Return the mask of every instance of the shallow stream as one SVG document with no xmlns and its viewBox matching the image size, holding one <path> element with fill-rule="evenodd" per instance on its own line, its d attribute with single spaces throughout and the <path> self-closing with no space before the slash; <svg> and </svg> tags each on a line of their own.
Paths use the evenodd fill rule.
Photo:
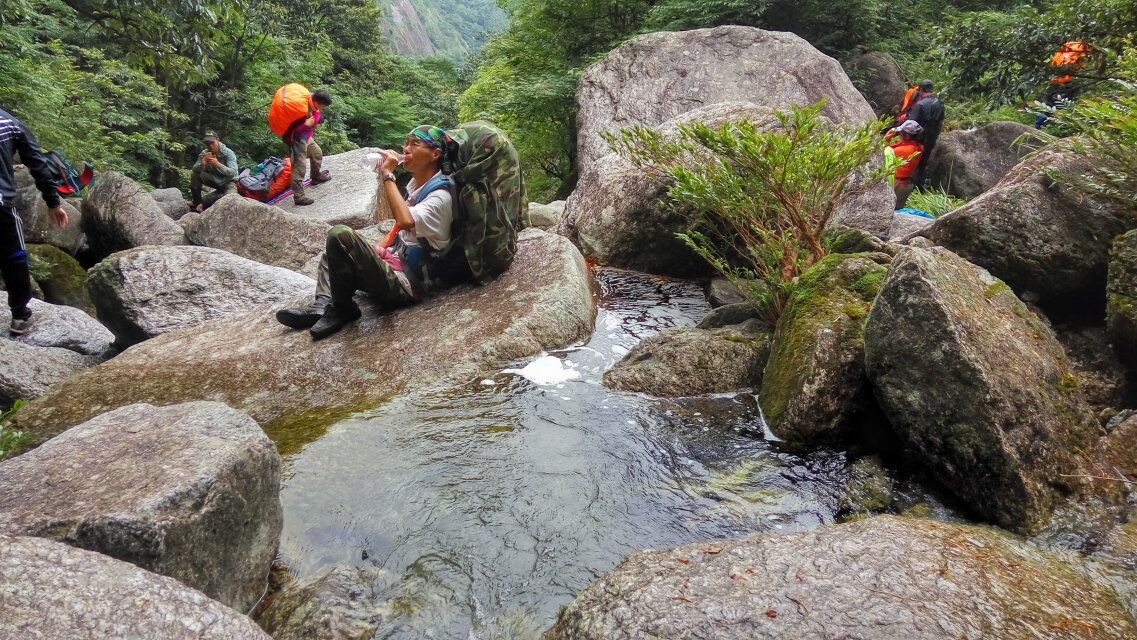
<svg viewBox="0 0 1137 640">
<path fill-rule="evenodd" d="M 758 532 L 805 529 L 828 523 L 847 508 L 852 484 L 862 484 L 843 451 L 817 452 L 802 456 L 781 452 L 764 426 L 753 394 L 666 400 L 608 390 L 600 384 L 601 374 L 642 339 L 665 328 L 695 324 L 708 310 L 701 289 L 694 284 L 613 270 L 596 272 L 602 290 L 595 330 L 588 342 L 458 386 L 399 398 L 371 412 L 338 422 L 319 439 L 289 457 L 282 499 L 285 515 L 280 558 L 300 578 L 315 576 L 334 563 L 369 568 L 386 622 L 376 638 L 534 638 L 582 588 L 634 550 Z M 903 493 L 903 483 L 883 475 L 877 480 Z"/>
</svg>

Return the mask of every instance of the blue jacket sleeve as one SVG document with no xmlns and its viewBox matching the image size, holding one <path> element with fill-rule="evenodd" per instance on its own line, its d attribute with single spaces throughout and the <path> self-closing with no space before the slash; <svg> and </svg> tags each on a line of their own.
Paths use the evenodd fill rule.
<svg viewBox="0 0 1137 640">
<path fill-rule="evenodd" d="M 61 205 L 61 199 L 57 189 L 59 185 L 49 167 L 48 163 L 32 133 L 20 122 L 21 135 L 16 138 L 14 146 L 22 161 L 28 168 L 35 181 L 36 185 L 49 208 L 54 208 Z"/>
</svg>

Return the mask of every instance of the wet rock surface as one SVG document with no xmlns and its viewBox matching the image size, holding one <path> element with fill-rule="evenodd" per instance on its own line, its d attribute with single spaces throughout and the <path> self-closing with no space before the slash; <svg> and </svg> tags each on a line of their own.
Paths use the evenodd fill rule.
<svg viewBox="0 0 1137 640">
<path fill-rule="evenodd" d="M 314 290 L 315 281 L 291 270 L 262 264 L 218 249 L 192 246 L 174 247 L 146 247 L 113 254 L 91 269 L 87 285 L 97 306 L 100 319 L 112 329 L 120 346 L 128 346 L 168 332 L 265 306 L 282 304 Z"/>
<path fill-rule="evenodd" d="M 186 244 L 185 234 L 181 227 L 164 213 L 152 196 L 136 182 L 119 172 L 100 172 L 82 201 L 82 226 L 87 235 L 91 251 L 98 259 L 114 252 L 144 245 L 175 245 Z"/>
<path fill-rule="evenodd" d="M 269 636 L 247 617 L 172 579 L 154 574 L 103 555 L 38 538 L 0 536 L 0 638 L 160 638 L 164 640 L 269 640 Z"/>
<path fill-rule="evenodd" d="M 362 165 L 366 154 L 376 152 L 378 148 L 362 148 L 342 153 L 325 156 L 321 168 L 330 172 L 333 180 L 305 188 L 305 194 L 316 202 L 310 205 L 296 206 L 290 196 L 279 202 L 276 206 L 291 214 L 330 225 L 344 224 L 354 229 L 358 229 L 373 223 L 373 216 L 381 193 L 376 173 Z M 308 178 L 312 177 L 309 169 Z"/>
<path fill-rule="evenodd" d="M 784 109 L 796 104 L 812 104 L 825 97 L 828 102 L 821 114 L 835 122 L 862 124 L 874 117 L 871 109 L 836 62 L 794 34 L 737 26 L 725 26 L 716 28 L 645 34 L 626 42 L 584 72 L 577 89 L 578 161 L 582 178 L 596 161 L 610 152 L 600 133 L 638 124 L 655 127 L 685 113 L 719 103 L 742 99 L 768 107 Z"/>
<path fill-rule="evenodd" d="M 109 362 L 72 380 L 22 410 L 16 419 L 36 443 L 108 409 L 141 401 L 162 405 L 201 399 L 219 400 L 248 413 L 271 433 L 288 425 L 327 425 L 341 417 L 373 406 L 412 387 L 442 383 L 573 342 L 590 332 L 595 312 L 588 269 L 578 251 L 564 238 L 536 230 L 527 230 L 519 236 L 519 251 L 511 268 L 494 282 L 482 287 L 461 286 L 419 305 L 382 314 L 364 295 L 357 298 L 364 306 L 363 319 L 324 341 L 313 342 L 307 332 L 292 331 L 276 323 L 270 312 L 255 311 L 160 336 L 135 346 Z"/>
<path fill-rule="evenodd" d="M 80 354 L 108 358 L 113 352 L 114 335 L 109 330 L 88 314 L 76 308 L 60 305 L 56 305 L 33 299 L 28 306 L 33 312 L 32 326 L 28 332 L 15 338 L 20 342 L 34 346 L 63 348 Z M 7 293 L 0 291 L 0 325 L 5 327 L 11 322 L 11 313 L 7 303 Z"/>
<path fill-rule="evenodd" d="M 865 329 L 866 367 L 876 396 L 895 431 L 915 455 L 940 482 L 963 499 L 980 516 L 1013 530 L 1033 531 L 1046 519 L 1060 497 L 1078 488 L 1078 477 L 1087 475 L 1083 455 L 1103 432 L 1078 390 L 1076 377 L 1051 329 L 1032 313 L 1003 282 L 945 249 L 907 247 L 898 254 L 874 304 Z"/>
<path fill-rule="evenodd" d="M 232 193 L 224 197 L 213 206 L 201 213 L 190 213 L 181 220 L 188 238 L 193 244 L 218 249 L 265 264 L 299 271 L 309 260 L 324 249 L 329 225 L 321 221 L 292 214 L 274 206 L 264 204 Z"/>
<path fill-rule="evenodd" d="M 0 484 L 15 489 L 0 493 L 0 534 L 44 537 L 105 554 L 177 580 L 243 612 L 252 606 L 263 592 L 268 570 L 277 548 L 283 518 L 279 498 L 281 461 L 274 445 L 251 418 L 217 402 L 196 402 L 163 407 L 136 404 L 105 413 L 29 452 L 0 464 Z"/>
<path fill-rule="evenodd" d="M 962 207 L 940 218 L 922 233 L 930 240 L 985 268 L 1020 293 L 1033 292 L 1043 300 L 1078 294 L 1098 294 L 1104 288 L 1109 250 L 1112 239 L 1137 225 L 1137 211 L 1093 196 L 1088 196 L 1069 186 L 1055 183 L 1049 175 L 1054 171 L 1076 176 L 1094 169 L 1091 160 L 1070 151 L 1064 142 L 1042 151 L 1016 166 L 997 185 Z"/>
<path fill-rule="evenodd" d="M 949 131 L 940 136 L 926 166 L 927 180 L 929 187 L 939 188 L 958 198 L 969 200 L 978 196 L 994 186 L 1030 153 L 1043 144 L 1035 137 L 1036 133 L 1033 127 L 1010 121 L 989 123 L 973 129 Z"/>
<path fill-rule="evenodd" d="M 864 326 L 870 307 L 888 270 L 888 256 L 881 254 L 830 254 L 801 275 L 778 322 L 769 358 L 764 372 L 760 400 L 767 423 L 777 436 L 795 444 L 802 444 L 845 439 L 851 419 L 868 398 L 864 369 Z"/>
<path fill-rule="evenodd" d="M 355 640 L 373 637 L 383 622 L 391 617 L 391 608 L 375 587 L 376 579 L 384 573 L 381 569 L 334 565 L 322 574 L 312 579 L 289 585 L 273 596 L 272 603 L 258 618 L 259 623 L 277 640 L 308 640 L 316 637 L 325 640 Z"/>
<path fill-rule="evenodd" d="M 543 637 L 547 640 L 597 640 L 645 638 L 773 639 L 778 638 L 864 638 L 905 640 L 971 637 L 1008 639 L 1137 638 L 1137 629 L 1113 589 L 1090 580 L 1066 557 L 1042 552 L 1022 540 L 990 528 L 884 516 L 802 533 L 762 535 L 742 540 L 716 540 L 673 548 L 635 553 L 584 590 Z"/>
<path fill-rule="evenodd" d="M 738 390 L 761 384 L 762 371 L 770 349 L 771 327 L 757 320 L 750 320 L 741 324 L 710 330 L 694 328 L 678 328 L 666 330 L 646 339 L 635 347 L 603 377 L 604 385 L 615 389 L 641 392 L 659 396 L 697 395 Z"/>
</svg>

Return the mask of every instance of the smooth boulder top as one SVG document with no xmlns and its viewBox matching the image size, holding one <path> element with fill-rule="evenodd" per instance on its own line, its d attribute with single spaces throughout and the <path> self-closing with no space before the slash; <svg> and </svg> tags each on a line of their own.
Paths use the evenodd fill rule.
<svg viewBox="0 0 1137 640">
<path fill-rule="evenodd" d="M 637 552 L 586 588 L 560 615 L 544 640 L 628 640 L 642 638 L 673 638 L 725 640 L 863 638 L 877 640 L 942 640 L 948 638 L 997 638 L 1001 640 L 1116 639 L 1137 637 L 1137 628 L 1112 588 L 1091 581 L 1068 557 L 1046 553 L 1017 538 L 990 528 L 884 516 L 805 532 L 779 535 L 765 534 L 742 540 L 714 540 L 667 549 Z"/>
<path fill-rule="evenodd" d="M 1062 497 L 1079 490 L 1092 473 L 1083 457 L 1103 432 L 1082 397 L 1077 378 L 1052 330 L 1016 297 L 1007 285 L 946 249 L 906 247 L 897 254 L 874 302 L 864 332 L 865 367 L 882 410 L 913 458 L 980 516 L 1009 529 L 1030 532 L 1041 526 Z"/>
<path fill-rule="evenodd" d="M 109 358 L 113 351 L 114 334 L 88 314 L 76 308 L 60 305 L 56 305 L 33 299 L 28 306 L 33 314 L 32 326 L 28 332 L 14 338 L 18 341 L 33 346 L 62 348 L 84 355 L 96 356 L 100 358 Z M 8 306 L 8 294 L 0 290 L 0 325 L 7 326 L 11 319 L 11 312 Z"/>
<path fill-rule="evenodd" d="M 510 269 L 495 281 L 483 287 L 460 286 L 422 304 L 382 314 L 362 295 L 363 318 L 330 338 L 314 343 L 307 332 L 290 330 L 278 324 L 268 311 L 255 311 L 160 336 L 135 346 L 114 359 L 63 384 L 19 412 L 15 421 L 38 443 L 102 411 L 140 401 L 163 405 L 198 399 L 220 400 L 251 415 L 272 434 L 294 426 L 328 425 L 343 416 L 372 407 L 410 388 L 460 379 L 545 350 L 562 347 L 589 334 L 596 313 L 589 270 L 579 252 L 565 238 L 530 228 L 519 235 L 518 252 Z"/>
<path fill-rule="evenodd" d="M 44 537 L 105 554 L 173 578 L 241 611 L 251 608 L 263 592 L 268 571 L 277 549 L 283 516 L 279 499 L 281 459 L 273 443 L 249 417 L 217 402 L 194 402 L 164 407 L 136 404 L 107 412 L 26 453 L 0 464 L 0 484 L 11 489 L 0 494 L 0 534 Z"/>
<path fill-rule="evenodd" d="M 217 249 L 193 246 L 145 247 L 112 254 L 90 270 L 87 285 L 100 317 L 114 332 L 120 346 L 128 346 L 165 333 L 270 304 L 281 304 L 315 289 L 315 281 L 292 270 L 263 264 Z"/>
<path fill-rule="evenodd" d="M 299 271 L 314 256 L 323 250 L 330 227 L 327 223 L 286 212 L 278 207 L 269 205 L 235 194 L 229 194 L 201 213 L 191 213 L 180 219 L 187 237 L 193 244 L 223 250 L 265 264 Z"/>
<path fill-rule="evenodd" d="M 38 640 L 119 638 L 137 640 L 270 640 L 269 636 L 248 618 L 173 579 L 157 575 L 103 555 L 38 538 L 0 536 L 0 638 Z"/>
<path fill-rule="evenodd" d="M 362 165 L 366 154 L 377 152 L 378 148 L 362 148 L 342 153 L 325 156 L 321 168 L 330 172 L 332 181 L 304 188 L 306 195 L 315 201 L 312 205 L 296 206 L 291 195 L 275 205 L 291 214 L 333 225 L 342 224 L 358 229 L 371 224 L 380 191 L 376 173 Z M 309 167 L 308 178 L 312 177 Z"/>
<path fill-rule="evenodd" d="M 603 60 L 589 67 L 582 76 L 577 89 L 578 161 L 581 174 L 595 161 L 610 152 L 600 133 L 638 124 L 656 126 L 684 113 L 716 103 L 741 99 L 777 109 L 788 109 L 791 105 L 812 104 L 825 97 L 829 101 L 821 113 L 834 122 L 861 124 L 873 119 L 875 114 L 835 60 L 823 54 L 797 35 L 739 26 L 724 26 L 707 29 L 645 34 L 632 39 L 610 52 Z"/>
</svg>

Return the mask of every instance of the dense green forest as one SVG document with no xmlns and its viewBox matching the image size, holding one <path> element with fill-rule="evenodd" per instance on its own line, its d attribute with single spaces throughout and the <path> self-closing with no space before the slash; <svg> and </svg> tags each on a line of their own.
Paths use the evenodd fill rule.
<svg viewBox="0 0 1137 640">
<path fill-rule="evenodd" d="M 911 79 L 928 76 L 938 81 L 949 110 L 949 127 L 1002 118 L 1030 119 L 1024 108 L 1038 98 L 1052 72 L 1046 60 L 1057 45 L 1073 37 L 1088 40 L 1097 52 L 1084 80 L 1091 94 L 1116 90 L 1119 65 L 1137 30 L 1137 4 L 1129 0 L 920 0 L 901 4 L 865 0 L 497 0 L 510 22 L 478 52 L 472 51 L 502 20 L 487 0 L 413 0 L 425 26 L 444 56 L 412 60 L 392 54 L 381 32 L 382 8 L 372 0 L 153 0 L 8 0 L 0 8 L 0 104 L 28 122 L 47 147 L 60 147 L 76 160 L 91 160 L 101 168 L 116 168 L 155 186 L 183 184 L 202 129 L 216 128 L 246 164 L 282 150 L 265 123 L 264 112 L 276 86 L 293 81 L 328 88 L 336 98 L 321 136 L 330 154 L 360 145 L 393 144 L 414 124 L 487 118 L 508 130 L 521 152 L 534 200 L 565 196 L 574 184 L 575 84 L 582 70 L 621 42 L 642 32 L 735 23 L 796 32 L 838 59 L 863 48 L 892 52 Z M 470 62 L 455 64 L 471 52 Z"/>
</svg>

